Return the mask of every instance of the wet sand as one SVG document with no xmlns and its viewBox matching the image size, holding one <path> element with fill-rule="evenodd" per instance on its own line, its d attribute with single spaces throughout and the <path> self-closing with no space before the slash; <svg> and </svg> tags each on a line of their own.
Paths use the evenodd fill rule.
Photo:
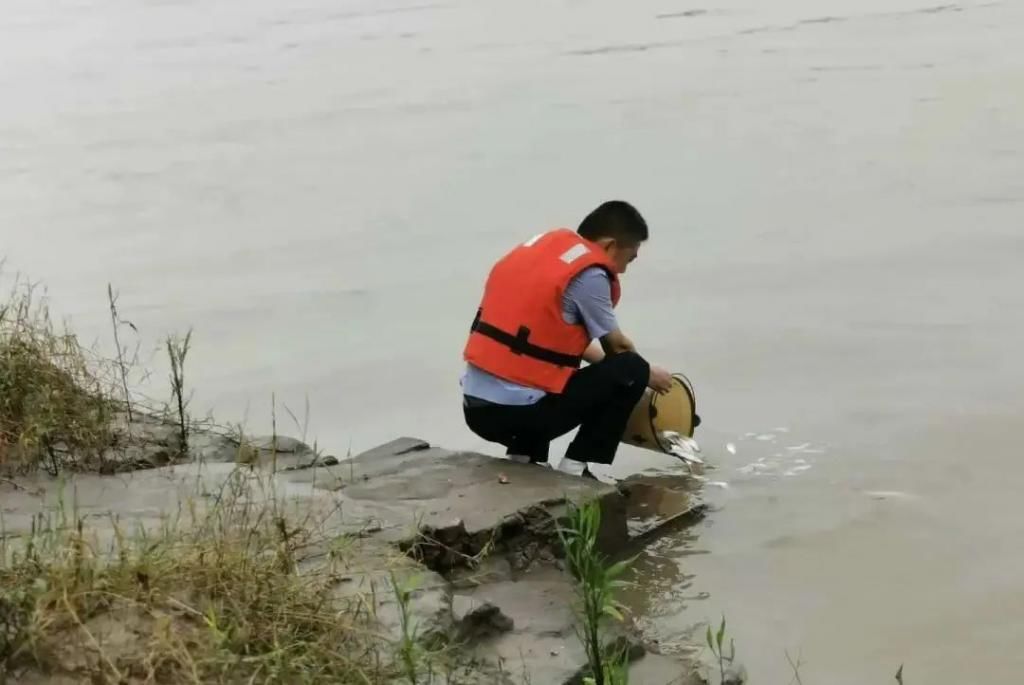
<svg viewBox="0 0 1024 685">
<path fill-rule="evenodd" d="M 0 22 L 0 246 L 8 265 L 48 284 L 56 308 L 90 338 L 108 346 L 105 283 L 120 287 L 122 311 L 142 330 L 142 355 L 159 367 L 159 336 L 194 325 L 196 405 L 267 433 L 271 392 L 300 415 L 308 393 L 311 435 L 342 454 L 407 433 L 456 448 L 487 449 L 460 425 L 459 354 L 486 268 L 511 242 L 552 224 L 573 224 L 600 199 L 629 198 L 649 217 L 653 238 L 626 279 L 621 321 L 649 357 L 694 379 L 705 419 L 700 442 L 728 489 L 707 489 L 717 508 L 696 534 L 664 542 L 647 572 L 651 589 L 669 598 L 650 611 L 649 628 L 671 642 L 701 619 L 727 615 L 748 668 L 762 682 L 789 682 L 783 650 L 802 654 L 804 682 L 885 682 L 904 661 L 908 683 L 1012 682 L 1024 663 L 1024 583 L 1017 498 L 1024 480 L 1016 438 L 1024 405 L 1024 283 L 1020 221 L 1024 192 L 1024 51 L 1017 47 L 1024 11 L 1014 3 L 846 2 L 573 4 L 244 2 L 12 2 Z M 625 448 L 617 472 L 673 467 L 667 460 Z M 164 393 L 156 372 L 149 391 Z"/>
</svg>

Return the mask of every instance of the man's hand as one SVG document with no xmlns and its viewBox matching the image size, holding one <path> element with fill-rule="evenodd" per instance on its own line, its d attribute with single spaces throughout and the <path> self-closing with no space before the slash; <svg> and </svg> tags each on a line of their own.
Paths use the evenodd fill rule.
<svg viewBox="0 0 1024 685">
<path fill-rule="evenodd" d="M 670 391 L 672 387 L 672 375 L 666 370 L 657 366 L 651 365 L 650 370 L 650 379 L 648 385 L 653 391 L 664 394 Z"/>
</svg>

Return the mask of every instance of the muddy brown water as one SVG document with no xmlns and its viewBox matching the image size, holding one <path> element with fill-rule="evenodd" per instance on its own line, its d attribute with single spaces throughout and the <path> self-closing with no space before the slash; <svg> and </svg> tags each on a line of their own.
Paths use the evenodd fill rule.
<svg viewBox="0 0 1024 685">
<path fill-rule="evenodd" d="M 367 2 L 7 0 L 0 24 L 0 249 L 13 270 L 47 283 L 57 313 L 70 316 L 87 340 L 110 346 L 104 292 L 109 280 L 122 291 L 121 311 L 139 327 L 142 359 L 158 370 L 144 388 L 163 395 L 159 337 L 168 330 L 197 329 L 188 373 L 195 382 L 195 407 L 267 432 L 272 392 L 301 419 L 308 396 L 310 435 L 338 454 L 407 433 L 459 448 L 489 449 L 463 429 L 459 411 L 459 351 L 488 265 L 511 243 L 550 225 L 574 223 L 598 201 L 614 196 L 633 200 L 649 218 L 653 238 L 627 276 L 621 321 L 649 357 L 694 379 L 706 423 L 699 436 L 720 486 L 705 490 L 715 508 L 702 526 L 659 542 L 637 570 L 647 591 L 631 599 L 651 633 L 672 644 L 698 621 L 726 614 L 740 654 L 760 683 L 790 682 L 784 652 L 803 659 L 803 683 L 884 683 L 903 662 L 908 683 L 1014 682 L 1024 664 L 1024 558 L 1019 496 L 1024 480 L 1019 437 L 1024 398 L 1024 233 L 1024 51 L 1018 46 L 1024 11 L 1020 3 L 922 0 L 658 2 Z M 672 470 L 667 459 L 624 448 L 615 471 Z"/>
</svg>

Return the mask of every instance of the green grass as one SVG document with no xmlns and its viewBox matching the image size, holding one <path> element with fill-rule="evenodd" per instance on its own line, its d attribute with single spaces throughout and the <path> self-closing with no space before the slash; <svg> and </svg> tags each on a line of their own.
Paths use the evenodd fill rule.
<svg viewBox="0 0 1024 685">
<path fill-rule="evenodd" d="M 113 542 L 105 546 L 73 512 L 63 511 L 36 520 L 30 535 L 0 548 L 0 682 L 26 672 L 89 682 L 189 683 L 386 683 L 399 674 L 399 661 L 407 673 L 418 651 L 378 634 L 366 598 L 334 595 L 342 559 L 337 552 L 302 572 L 299 563 L 313 549 L 343 550 L 335 541 L 319 538 L 317 520 L 284 513 L 283 505 L 265 492 L 259 475 L 242 466 L 232 474 L 207 508 L 192 500 L 154 531 L 126 531 L 114 523 Z"/>
<path fill-rule="evenodd" d="M 277 499 L 272 475 L 240 464 L 217 492 L 203 492 L 200 482 L 193 496 L 163 518 L 157 529 L 128 528 L 116 520 L 92 524 L 63 502 L 33 519 L 30 531 L 6 532 L 0 513 L 0 684 L 26 677 L 100 683 L 389 683 L 400 677 L 413 679 L 451 665 L 451 654 L 421 647 L 408 604 L 412 589 L 394 587 L 403 618 L 401 636 L 381 634 L 377 597 L 336 591 L 349 564 L 382 572 L 411 563 L 399 552 L 365 554 L 345 538 L 327 538 L 325 521 L 337 511 L 301 514 L 296 502 Z M 124 429 L 119 423 L 138 421 L 127 380 L 128 362 L 120 349 L 116 360 L 106 361 L 82 346 L 73 334 L 56 326 L 36 289 L 19 281 L 0 304 L 0 476 L 8 486 L 21 487 L 8 477 L 44 468 L 57 478 L 69 471 L 113 472 L 120 469 L 110 461 Z M 182 452 L 187 449 L 190 428 L 184 374 L 190 338 L 167 338 L 172 398 L 164 415 L 173 418 Z M 116 344 L 119 319 L 112 288 L 108 288 Z M 248 441 L 239 439 L 241 453 Z"/>
<path fill-rule="evenodd" d="M 576 583 L 577 604 L 575 608 L 580 626 L 578 630 L 588 658 L 589 674 L 585 682 L 591 685 L 626 685 L 628 681 L 628 656 L 610 648 L 605 629 L 608 620 L 623 621 L 622 606 L 615 598 L 616 591 L 628 584 L 620 578 L 632 561 L 627 559 L 612 564 L 599 552 L 598 545 L 601 513 L 600 502 L 594 500 L 578 506 L 571 504 L 567 523 L 558 529 L 569 569 Z"/>
<path fill-rule="evenodd" d="M 13 474 L 32 470 L 42 466 L 55 473 L 61 469 L 104 470 L 105 451 L 112 439 L 110 424 L 115 405 L 110 401 L 106 376 L 109 366 L 89 353 L 73 334 L 54 325 L 45 302 L 31 286 L 17 282 L 5 302 L 0 303 L 0 473 Z"/>
<path fill-rule="evenodd" d="M 723 685 L 726 683 L 726 665 L 732 665 L 735 661 L 735 656 L 736 652 L 734 640 L 730 638 L 728 644 L 728 651 L 725 647 L 726 643 L 726 618 L 723 616 L 718 629 L 713 633 L 710 625 L 707 627 L 705 639 L 708 646 L 718 665 L 720 682 Z"/>
</svg>

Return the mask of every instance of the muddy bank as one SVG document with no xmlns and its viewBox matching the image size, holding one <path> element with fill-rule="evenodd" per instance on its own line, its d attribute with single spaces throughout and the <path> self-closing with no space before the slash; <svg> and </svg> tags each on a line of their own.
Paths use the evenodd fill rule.
<svg viewBox="0 0 1024 685">
<path fill-rule="evenodd" d="M 284 520 L 315 522 L 322 542 L 303 550 L 296 562 L 299 573 L 316 574 L 330 564 L 334 596 L 366 602 L 382 634 L 398 642 L 403 634 L 403 612 L 415 622 L 418 639 L 433 645 L 456 645 L 459 656 L 452 682 L 577 683 L 587 657 L 576 635 L 572 581 L 564 566 L 556 528 L 567 512 L 567 501 L 598 500 L 603 515 L 599 544 L 609 557 L 622 557 L 670 527 L 686 525 L 701 516 L 702 507 L 683 479 L 638 478 L 613 486 L 534 466 L 517 464 L 475 453 L 452 452 L 413 438 L 403 438 L 343 461 L 317 453 L 297 439 L 278 437 L 244 439 L 208 430 L 191 433 L 187 458 L 166 459 L 174 426 L 148 418 L 123 431 L 132 438 L 132 470 L 110 475 L 84 474 L 55 478 L 44 472 L 0 481 L 4 550 L 15 550 L 45 521 L 61 520 L 87 528 L 95 549 L 109 548 L 124 529 L 139 535 L 181 522 L 221 504 L 225 490 L 244 480 L 246 506 L 274 501 Z M 664 655 L 627 621 L 615 633 L 630 647 L 632 682 L 648 684 L 699 682 L 697 659 Z M 401 606 L 389 588 L 393 582 L 409 583 L 408 607 Z M 72 680 L 77 672 L 72 660 L 55 668 Z M 117 640 L 117 635 L 99 634 L 96 641 Z"/>
</svg>

